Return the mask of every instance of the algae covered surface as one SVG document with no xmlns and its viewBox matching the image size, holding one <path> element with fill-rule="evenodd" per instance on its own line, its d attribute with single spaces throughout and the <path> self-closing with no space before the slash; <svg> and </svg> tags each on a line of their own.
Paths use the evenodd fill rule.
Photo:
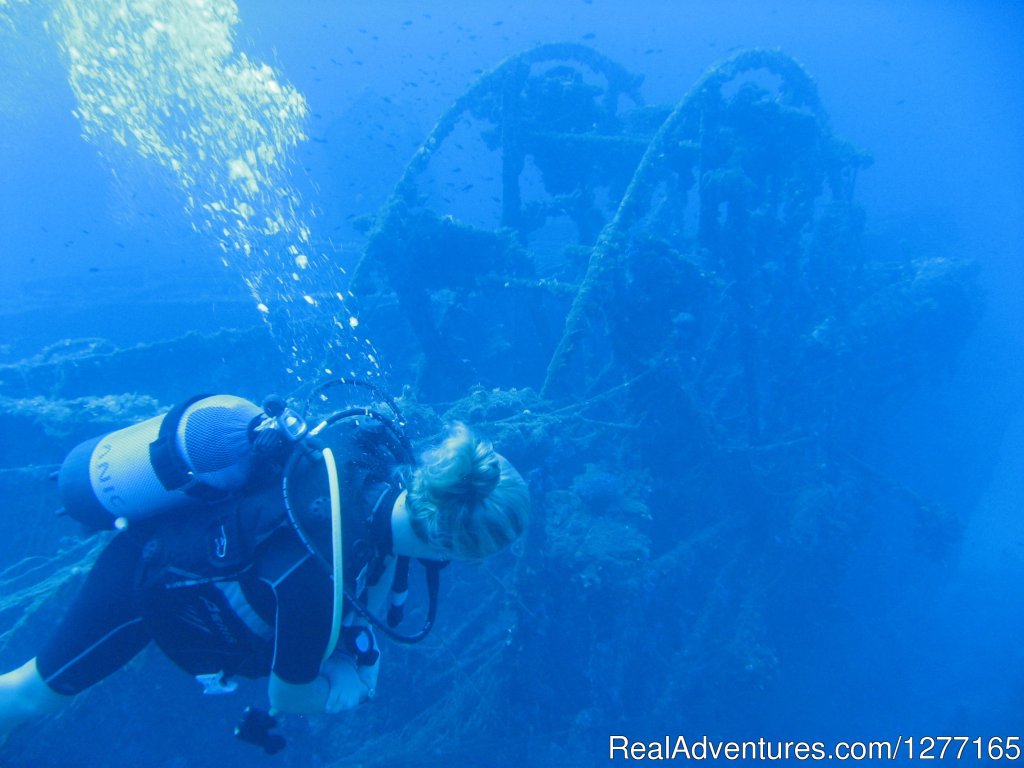
<svg viewBox="0 0 1024 768">
<path fill-rule="evenodd" d="M 0 55 L 11 74 L 0 88 L 0 156 L 10 169 L 2 199 L 8 275 L 0 292 L 0 409 L 7 432 L 0 448 L 0 662 L 12 669 L 33 654 L 105 540 L 53 515 L 60 503 L 50 475 L 78 442 L 153 416 L 198 392 L 286 396 L 299 407 L 315 381 L 338 376 L 372 382 L 397 398 L 413 441 L 423 446 L 458 419 L 485 433 L 529 481 L 534 511 L 525 539 L 489 562 L 446 569 L 438 625 L 423 645 L 387 647 L 377 697 L 344 717 L 283 718 L 288 749 L 272 759 L 231 737 L 245 706 L 267 706 L 263 683 L 245 683 L 233 697 L 208 697 L 152 648 L 56 717 L 23 726 L 1 748 L 4 765 L 221 766 L 272 760 L 283 766 L 594 765 L 628 760 L 610 749 L 613 735 L 646 745 L 688 739 L 834 742 L 932 736 L 1013 737 L 1024 713 L 1024 660 L 1013 640 L 1024 626 L 1020 605 L 1020 383 L 1021 143 L 1009 119 L 993 124 L 991 110 L 1021 116 L 1021 98 L 995 74 L 1022 62 L 1007 36 L 1021 13 L 992 3 L 960 12 L 922 2 L 894 11 L 837 3 L 764 5 L 580 4 L 351 8 L 307 1 L 288 14 L 267 2 L 0 2 Z M 412 616 L 425 610 L 414 587 Z"/>
</svg>

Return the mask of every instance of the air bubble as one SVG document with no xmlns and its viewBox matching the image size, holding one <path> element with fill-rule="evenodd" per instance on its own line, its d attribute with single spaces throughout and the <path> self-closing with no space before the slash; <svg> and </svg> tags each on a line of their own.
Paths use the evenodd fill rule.
<svg viewBox="0 0 1024 768">
<path fill-rule="evenodd" d="M 359 320 L 336 305 L 320 306 L 312 295 L 312 288 L 343 303 L 353 292 L 342 287 L 344 269 L 323 252 L 314 252 L 313 211 L 287 181 L 295 148 L 306 139 L 303 126 L 308 110 L 305 98 L 275 69 L 234 49 L 234 37 L 239 11 L 234 0 L 163 0 L 159 3 L 121 3 L 115 15 L 98 3 L 59 3 L 51 26 L 69 62 L 69 83 L 77 101 L 73 112 L 87 140 L 114 142 L 133 149 L 148 162 L 160 165 L 177 181 L 191 229 L 210 240 L 210 248 L 224 265 L 235 270 L 249 288 L 257 311 L 269 320 L 270 306 L 276 307 L 272 333 L 282 351 L 295 350 L 289 375 L 312 378 L 311 360 L 338 359 L 343 353 L 355 368 L 376 364 L 353 334 Z"/>
</svg>

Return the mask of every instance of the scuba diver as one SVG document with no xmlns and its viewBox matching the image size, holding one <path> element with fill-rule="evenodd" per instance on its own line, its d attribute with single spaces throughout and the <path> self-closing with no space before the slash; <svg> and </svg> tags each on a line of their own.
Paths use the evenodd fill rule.
<svg viewBox="0 0 1024 768">
<path fill-rule="evenodd" d="M 272 754 L 284 746 L 283 737 L 272 732 L 276 713 L 338 713 L 374 696 L 380 660 L 377 631 L 401 642 L 417 642 L 429 632 L 436 613 L 439 570 L 450 560 L 482 560 L 512 544 L 524 531 L 530 506 L 527 485 L 510 463 L 464 425 L 455 423 L 444 440 L 416 459 L 394 402 L 375 391 L 396 417 L 368 408 L 351 408 L 310 424 L 275 396 L 261 407 L 243 398 L 221 395 L 194 397 L 163 415 L 84 443 L 72 450 L 57 476 L 66 514 L 90 526 L 118 530 L 90 570 L 79 594 L 36 657 L 0 678 L 0 740 L 20 721 L 57 710 L 75 695 L 120 669 L 152 641 L 210 693 L 227 693 L 238 687 L 234 677 L 268 678 L 269 712 L 249 707 L 234 734 Z M 413 635 L 399 632 L 412 558 L 425 568 L 429 604 L 424 627 Z"/>
</svg>

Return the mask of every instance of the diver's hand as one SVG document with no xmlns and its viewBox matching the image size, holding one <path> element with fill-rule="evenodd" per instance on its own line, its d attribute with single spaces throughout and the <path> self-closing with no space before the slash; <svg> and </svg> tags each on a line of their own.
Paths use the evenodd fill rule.
<svg viewBox="0 0 1024 768">
<path fill-rule="evenodd" d="M 271 672 L 268 688 L 268 694 L 272 712 L 296 714 L 320 714 L 324 712 L 330 689 L 329 679 L 325 675 L 321 674 L 309 683 L 299 684 L 288 683 Z"/>
<path fill-rule="evenodd" d="M 352 708 L 373 695 L 373 688 L 376 682 L 376 666 L 357 669 L 354 661 L 345 657 L 332 657 L 323 663 L 320 670 L 321 676 L 326 677 L 330 684 L 330 689 L 325 707 L 325 713 L 334 714 Z"/>
</svg>

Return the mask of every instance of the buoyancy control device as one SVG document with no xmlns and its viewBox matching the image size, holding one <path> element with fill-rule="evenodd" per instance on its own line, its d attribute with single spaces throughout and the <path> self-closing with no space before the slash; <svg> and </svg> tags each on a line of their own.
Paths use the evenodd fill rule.
<svg viewBox="0 0 1024 768">
<path fill-rule="evenodd" d="M 323 461 L 324 437 L 347 420 L 376 424 L 388 437 L 393 457 L 400 463 L 415 464 L 413 447 L 399 425 L 405 422 L 394 400 L 369 383 L 338 378 L 319 384 L 310 394 L 301 417 L 280 397 L 272 394 L 261 407 L 242 397 L 221 394 L 193 396 L 166 413 L 84 442 L 73 448 L 56 474 L 64 514 L 94 529 L 124 528 L 133 522 L 188 508 L 198 501 L 216 502 L 251 491 L 254 483 L 281 478 L 285 507 L 289 507 L 289 479 L 308 457 L 317 466 Z M 370 614 L 354 594 L 345 595 L 358 614 L 398 643 L 415 643 L 425 638 L 433 625 L 437 607 L 438 575 L 443 563 L 421 560 L 426 570 L 428 613 L 423 629 L 409 636 L 398 632 L 408 580 L 409 557 L 399 557 L 387 621 Z M 368 407 L 343 408 L 308 428 L 306 421 L 312 400 L 326 399 L 326 392 L 336 386 L 364 387 L 394 415 L 396 421 Z M 303 522 L 289 508 L 288 517 L 300 540 L 317 555 Z M 330 571 L 340 567 L 340 557 L 319 553 Z M 337 597 L 340 611 L 341 579 Z"/>
<path fill-rule="evenodd" d="M 368 407 L 343 409 L 307 429 L 306 418 L 294 412 L 279 396 L 269 396 L 261 407 L 242 397 L 221 394 L 193 396 L 164 414 L 84 442 L 72 449 L 57 473 L 64 514 L 95 529 L 123 528 L 135 522 L 189 507 L 198 501 L 217 502 L 252 490 L 253 483 L 276 477 L 283 481 L 281 490 L 291 523 L 301 541 L 324 561 L 336 586 L 335 624 L 340 620 L 343 597 L 370 623 L 400 643 L 420 642 L 430 631 L 436 614 L 440 562 L 421 561 L 425 567 L 429 602 L 427 619 L 421 631 L 407 636 L 395 630 L 400 621 L 408 577 L 409 558 L 398 558 L 394 595 L 387 622 L 369 613 L 356 596 L 348 593 L 340 576 L 342 570 L 338 472 L 325 439 L 332 429 L 348 421 L 376 423 L 389 437 L 393 457 L 400 463 L 416 463 L 412 446 L 402 430 L 388 417 Z M 315 467 L 326 461 L 332 496 L 332 552 L 322 552 L 312 543 L 306 526 L 290 505 L 289 479 L 309 459 Z M 325 397 L 326 391 L 337 385 L 359 385 L 383 401 L 401 424 L 403 420 L 394 400 L 364 382 L 338 379 L 319 384 L 307 400 Z M 277 463 L 276 471 L 265 471 Z"/>
</svg>

